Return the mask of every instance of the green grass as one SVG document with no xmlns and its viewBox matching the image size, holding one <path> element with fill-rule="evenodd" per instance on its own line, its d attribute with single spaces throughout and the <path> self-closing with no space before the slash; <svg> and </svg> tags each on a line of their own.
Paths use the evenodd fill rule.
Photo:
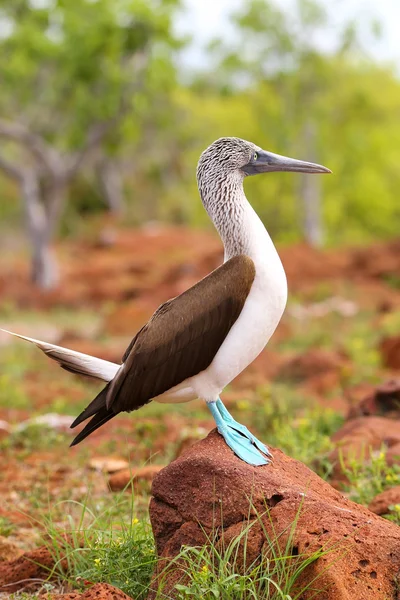
<svg viewBox="0 0 400 600">
<path fill-rule="evenodd" d="M 330 437 L 341 426 L 343 419 L 340 415 L 328 407 L 326 408 L 312 402 L 292 386 L 285 384 L 273 384 L 259 389 L 257 393 L 259 401 L 251 405 L 251 411 L 247 412 L 250 408 L 250 404 L 243 400 L 237 404 L 239 411 L 244 413 L 243 419 L 251 419 L 252 425 L 267 444 L 279 448 L 291 457 L 301 461 L 325 478 L 329 476 L 332 466 L 327 459 L 333 447 Z"/>
<path fill-rule="evenodd" d="M 309 556 L 292 556 L 290 547 L 281 551 L 278 538 L 272 540 L 267 538 L 268 551 L 252 563 L 238 566 L 239 546 L 247 543 L 247 537 L 251 528 L 251 524 L 245 527 L 241 534 L 230 543 L 227 547 L 220 549 L 217 544 L 210 543 L 200 548 L 184 547 L 178 556 L 174 559 L 172 569 L 177 568 L 184 583 L 176 583 L 175 588 L 178 592 L 178 599 L 183 600 L 188 598 L 208 600 L 278 600 L 298 600 L 306 591 L 313 592 L 310 599 L 321 591 L 315 579 L 305 586 L 298 586 L 298 580 L 304 571 L 326 553 L 322 549 Z M 168 597 L 163 591 L 164 584 L 162 578 L 156 600 Z"/>
<path fill-rule="evenodd" d="M 56 504 L 40 525 L 43 531 L 43 540 L 53 557 L 55 565 L 49 572 L 49 580 L 55 580 L 72 589 L 84 589 L 87 583 L 107 582 L 121 589 L 130 596 L 138 600 L 145 599 L 156 558 L 153 537 L 148 519 L 137 519 L 135 496 L 133 490 L 130 496 L 123 492 L 115 495 L 110 494 L 101 501 L 96 497 L 91 502 L 89 494 L 82 502 L 64 501 Z M 63 514 L 63 524 L 58 520 Z"/>
<path fill-rule="evenodd" d="M 8 518 L 1 516 L 0 517 L 0 536 L 7 537 L 11 535 L 14 531 L 16 527 Z"/>
<path fill-rule="evenodd" d="M 380 452 L 371 454 L 370 458 L 362 457 L 358 459 L 354 458 L 347 458 L 346 461 L 341 458 L 341 466 L 343 473 L 348 481 L 344 486 L 344 488 L 350 499 L 360 504 L 368 506 L 375 496 L 390 488 L 400 485 L 400 464 L 394 464 L 390 467 L 387 463 L 385 449 L 383 448 Z"/>
<path fill-rule="evenodd" d="M 230 600 L 297 600 L 307 591 L 312 599 L 320 590 L 317 577 L 312 577 L 308 584 L 300 586 L 299 579 L 307 567 L 332 550 L 323 547 L 308 555 L 299 555 L 294 541 L 297 524 L 302 508 L 301 504 L 293 522 L 285 531 L 275 531 L 269 509 L 244 523 L 241 533 L 228 543 L 224 543 L 220 530 L 216 530 L 209 536 L 205 545 L 201 547 L 183 547 L 177 557 L 168 562 L 167 569 L 161 561 L 157 583 L 157 600 L 165 600 L 169 595 L 165 593 L 166 578 L 172 571 L 179 570 L 179 581 L 175 588 L 180 599 L 191 598 Z M 50 516 L 42 524 L 44 532 L 43 539 L 54 558 L 55 566 L 49 573 L 49 582 L 71 589 L 84 589 L 89 583 L 106 582 L 119 588 L 136 600 L 144 600 L 148 592 L 151 579 L 157 560 L 151 528 L 147 519 L 140 519 L 135 516 L 135 496 L 122 493 L 109 497 L 108 503 L 91 505 L 89 495 L 83 503 L 61 502 L 64 519 L 63 527 Z M 247 557 L 248 540 L 253 527 L 261 528 L 265 543 L 266 552 L 251 561 Z M 60 507 L 55 507 L 58 515 Z"/>
<path fill-rule="evenodd" d="M 11 451 L 18 450 L 18 457 L 21 459 L 35 451 L 51 450 L 57 445 L 63 445 L 67 446 L 70 438 L 66 434 L 61 433 L 50 427 L 44 424 L 32 423 L 27 425 L 22 429 L 13 431 L 6 437 L 0 441 L 0 451 Z"/>
</svg>

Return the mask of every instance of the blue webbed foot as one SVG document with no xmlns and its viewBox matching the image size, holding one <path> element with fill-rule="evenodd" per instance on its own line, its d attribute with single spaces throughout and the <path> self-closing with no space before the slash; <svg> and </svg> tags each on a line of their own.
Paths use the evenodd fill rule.
<svg viewBox="0 0 400 600">
<path fill-rule="evenodd" d="M 229 426 L 237 431 L 247 438 L 263 453 L 268 457 L 272 459 L 272 455 L 267 446 L 257 438 L 248 430 L 248 428 L 235 420 L 233 418 L 220 399 L 217 399 L 216 405 L 221 415 L 224 420 Z"/>
<path fill-rule="evenodd" d="M 269 464 L 272 457 L 266 445 L 260 441 L 243 425 L 234 420 L 219 398 L 218 401 L 208 403 L 208 406 L 216 422 L 219 432 L 224 438 L 227 444 L 242 460 L 251 465 L 258 466 Z"/>
</svg>

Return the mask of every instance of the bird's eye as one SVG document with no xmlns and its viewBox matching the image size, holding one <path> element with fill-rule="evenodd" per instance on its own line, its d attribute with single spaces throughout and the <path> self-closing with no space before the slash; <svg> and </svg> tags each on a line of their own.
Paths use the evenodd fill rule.
<svg viewBox="0 0 400 600">
<path fill-rule="evenodd" d="M 258 153 L 256 152 L 255 152 L 253 157 L 254 161 L 257 161 L 258 157 Z"/>
</svg>

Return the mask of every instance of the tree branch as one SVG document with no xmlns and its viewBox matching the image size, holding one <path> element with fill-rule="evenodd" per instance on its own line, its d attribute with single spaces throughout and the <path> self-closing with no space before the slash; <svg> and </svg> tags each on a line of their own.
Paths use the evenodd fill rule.
<svg viewBox="0 0 400 600">
<path fill-rule="evenodd" d="M 25 145 L 46 169 L 51 172 L 59 174 L 61 171 L 63 162 L 61 156 L 52 148 L 48 146 L 42 137 L 32 132 L 26 127 L 19 123 L 4 120 L 0 119 L 0 136 L 7 138 L 11 140 Z"/>
<path fill-rule="evenodd" d="M 19 182 L 23 180 L 24 175 L 24 171 L 5 159 L 4 157 L 0 156 L 0 168 L 6 175 L 15 180 Z"/>
</svg>

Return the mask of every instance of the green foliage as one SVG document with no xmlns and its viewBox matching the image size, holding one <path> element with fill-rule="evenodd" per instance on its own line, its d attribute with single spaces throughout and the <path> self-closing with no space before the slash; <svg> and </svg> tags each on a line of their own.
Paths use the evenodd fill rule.
<svg viewBox="0 0 400 600">
<path fill-rule="evenodd" d="M 255 599 L 260 600 L 297 600 L 307 591 L 316 593 L 318 587 L 318 578 L 313 579 L 308 585 L 299 589 L 297 583 L 300 576 L 307 567 L 329 552 L 322 548 L 308 556 L 298 555 L 293 547 L 296 527 L 301 509 L 301 505 L 293 523 L 286 531 L 279 532 L 275 531 L 268 512 L 263 515 L 258 514 L 256 519 L 244 524 L 241 533 L 227 544 L 220 540 L 210 538 L 205 546 L 197 548 L 185 547 L 165 570 L 168 574 L 172 569 L 177 571 L 180 583 L 175 584 L 179 599 L 194 598 L 229 600 Z M 265 552 L 251 563 L 248 559 L 247 554 L 248 539 L 251 534 L 251 529 L 256 526 L 260 526 L 266 539 Z M 164 572 L 159 575 L 157 599 L 164 598 L 163 587 Z M 272 529 L 272 534 L 266 530 L 264 519 Z M 287 533 L 287 541 L 283 542 L 282 537 Z"/>
<path fill-rule="evenodd" d="M 296 0 L 289 12 L 274 0 L 244 0 L 231 18 L 234 44 L 221 36 L 210 45 L 208 61 L 201 73 L 180 73 L 175 58 L 183 44 L 172 31 L 180 0 L 77 0 L 34 3 L 26 0 L 0 0 L 0 19 L 9 26 L 0 40 L 0 66 L 3 82 L 0 94 L 1 113 L 6 119 L 20 118 L 60 151 L 80 150 L 92 126 L 112 120 L 123 110 L 123 116 L 104 140 L 102 152 L 125 165 L 125 187 L 130 206 L 127 219 L 136 224 L 153 218 L 201 225 L 208 221 L 199 201 L 193 171 L 200 152 L 218 136 L 237 135 L 277 152 L 318 161 L 330 167 L 334 175 L 317 179 L 327 244 L 358 243 L 378 237 L 397 236 L 400 145 L 400 82 L 393 69 L 374 63 L 363 48 L 357 26 L 352 20 L 337 27 L 330 52 L 322 50 L 317 40 L 332 34 L 331 15 L 321 0 Z M 248 196 L 275 238 L 288 243 L 303 236 L 304 207 L 301 175 L 281 174 L 250 178 L 246 184 Z M 73 232 L 81 217 L 101 206 L 95 175 L 87 174 L 75 183 L 63 231 Z M 0 202 L 0 213 L 13 225 L 17 217 L 11 185 L 0 180 L 4 202 Z M 376 24 L 369 23 L 371 45 L 376 36 Z M 391 279 L 389 283 L 398 287 L 398 281 Z"/>
<path fill-rule="evenodd" d="M 31 423 L 21 429 L 17 429 L 13 431 L 0 442 L 0 450 L 5 451 L 11 451 L 18 450 L 18 457 L 21 458 L 32 453 L 33 451 L 46 450 L 53 448 L 55 444 L 67 444 L 67 436 L 58 432 L 54 429 L 48 426 L 38 423 Z"/>
<path fill-rule="evenodd" d="M 391 505 L 388 507 L 391 512 L 388 514 L 384 517 L 391 521 L 400 526 L 400 504 L 394 504 L 396 505 Z"/>
<path fill-rule="evenodd" d="M 342 417 L 331 409 L 317 405 L 313 406 L 300 394 L 290 386 L 279 384 L 258 390 L 263 401 L 252 406 L 251 416 L 254 427 L 270 445 L 278 447 L 290 456 L 304 462 L 321 476 L 326 478 L 330 473 L 332 466 L 328 460 L 328 456 L 332 449 L 331 435 L 339 428 L 343 421 Z M 249 409 L 249 402 L 242 401 L 237 404 L 240 411 Z"/>
<path fill-rule="evenodd" d="M 0 517 L 0 536 L 2 536 L 7 537 L 11 535 L 15 529 L 15 524 L 10 521 L 7 517 L 1 516 Z"/>
<path fill-rule="evenodd" d="M 49 576 L 54 576 L 74 587 L 80 588 L 85 580 L 95 583 L 106 582 L 119 588 L 132 597 L 140 600 L 145 598 L 155 562 L 154 542 L 150 526 L 147 520 L 139 520 L 135 515 L 135 498 L 133 494 L 129 497 L 122 493 L 108 497 L 105 503 L 90 503 L 88 497 L 81 503 L 66 501 L 54 506 L 42 525 L 45 532 L 44 540 L 55 560 L 55 565 Z M 65 526 L 62 530 L 54 517 L 60 512 L 60 507 L 64 516 Z M 65 556 L 67 563 L 66 570 L 62 564 Z"/>
<path fill-rule="evenodd" d="M 179 1 L 164 2 L 160 0 L 99 0 L 92 2 L 85 0 L 60 0 L 38 4 L 20 0 L 0 0 L 0 17 L 10 24 L 10 31 L 0 39 L 0 65 L 3 81 L 0 105 L 4 114 L 11 118 L 16 114 L 25 114 L 25 121 L 34 123 L 36 132 L 44 132 L 47 139 L 62 147 L 79 147 L 92 124 L 113 119 L 125 102 L 131 103 L 133 90 L 139 94 L 135 99 L 135 122 L 137 126 L 149 97 L 143 95 L 143 85 L 135 89 L 140 72 L 132 61 L 151 49 L 150 63 L 145 72 L 146 90 L 167 86 L 173 77 L 167 51 L 177 44 L 171 33 L 171 17 Z M 132 129 L 132 124 L 123 125 Z"/>
<path fill-rule="evenodd" d="M 378 453 L 373 453 L 369 459 L 362 457 L 358 459 L 349 457 L 345 460 L 341 459 L 341 466 L 343 473 L 348 481 L 345 488 L 351 500 L 361 504 L 368 505 L 373 499 L 378 494 L 385 490 L 400 484 L 400 465 L 395 463 L 391 467 L 387 464 L 385 451 L 384 449 Z"/>
<path fill-rule="evenodd" d="M 313 579 L 309 584 L 300 589 L 297 582 L 304 570 L 315 561 L 329 553 L 329 549 L 322 548 L 310 555 L 302 556 L 293 548 L 295 531 L 301 510 L 301 505 L 294 520 L 286 530 L 279 532 L 275 530 L 268 511 L 243 524 L 242 532 L 227 544 L 214 532 L 203 547 L 183 547 L 178 556 L 160 573 L 158 581 L 158 599 L 164 598 L 163 590 L 164 578 L 170 570 L 177 569 L 184 578 L 176 586 L 180 598 L 197 598 L 229 600 L 240 600 L 244 598 L 296 600 L 307 590 L 314 591 L 318 588 L 318 578 Z M 146 597 L 156 560 L 154 543 L 149 522 L 136 518 L 134 508 L 135 500 L 133 495 L 128 499 L 124 493 L 110 497 L 105 503 L 90 503 L 88 496 L 82 504 L 70 501 L 58 503 L 42 525 L 45 533 L 44 540 L 55 560 L 55 566 L 48 575 L 75 588 L 82 588 L 84 581 L 109 583 L 121 589 L 130 596 L 139 600 Z M 246 557 L 248 539 L 254 526 L 261 527 L 266 540 L 266 553 L 251 563 Z M 54 516 L 63 514 L 65 526 L 61 529 Z"/>
</svg>

